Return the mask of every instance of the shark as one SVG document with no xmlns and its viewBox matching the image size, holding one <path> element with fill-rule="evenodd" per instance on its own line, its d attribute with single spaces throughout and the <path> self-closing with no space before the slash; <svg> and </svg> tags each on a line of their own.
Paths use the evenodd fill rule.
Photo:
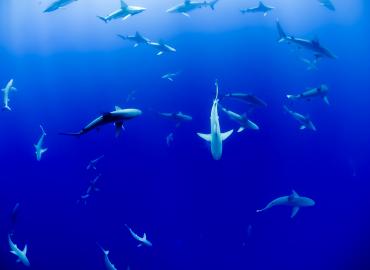
<svg viewBox="0 0 370 270">
<path fill-rule="evenodd" d="M 120 4 L 121 6 L 119 10 L 114 11 L 106 16 L 96 16 L 100 19 L 106 23 L 113 20 L 120 19 L 125 20 L 132 16 L 139 14 L 146 10 L 146 8 L 137 6 L 129 6 L 124 0 L 120 0 Z"/>
<path fill-rule="evenodd" d="M 284 106 L 285 111 L 289 114 L 301 124 L 300 128 L 301 130 L 306 129 L 313 130 L 311 131 L 316 131 L 316 127 L 315 126 L 311 120 L 309 116 L 305 116 L 296 112 L 293 111 L 288 108 L 289 107 Z"/>
<path fill-rule="evenodd" d="M 129 231 L 132 237 L 139 242 L 138 247 L 144 246 L 151 247 L 152 245 L 152 244 L 147 238 L 146 232 L 145 234 L 144 232 L 143 237 L 138 236 L 126 223 L 125 226 Z"/>
<path fill-rule="evenodd" d="M 9 97 L 9 93 L 12 91 L 16 91 L 17 89 L 12 85 L 14 85 L 14 81 L 12 78 L 2 90 L 3 94 L 3 111 L 11 111 L 11 109 L 9 105 L 9 101 L 10 101 Z"/>
<path fill-rule="evenodd" d="M 219 99 L 218 97 L 219 89 L 218 83 L 217 80 L 215 84 L 216 88 L 216 95 L 211 109 L 210 122 L 211 133 L 209 134 L 197 133 L 198 136 L 211 144 L 211 153 L 214 160 L 220 160 L 222 155 L 222 149 L 223 149 L 222 145 L 225 140 L 230 137 L 234 130 L 233 129 L 223 133 L 221 133 L 221 130 L 219 120 L 218 109 Z"/>
<path fill-rule="evenodd" d="M 129 36 L 119 35 L 121 34 L 117 35 L 117 36 L 124 40 L 128 40 L 134 42 L 134 46 L 135 48 L 139 46 L 141 44 L 149 44 L 150 40 L 142 35 L 138 32 L 136 32 L 135 35 L 127 35 Z"/>
<path fill-rule="evenodd" d="M 162 117 L 168 119 L 170 119 L 179 122 L 187 122 L 192 121 L 192 116 L 184 114 L 185 113 L 179 112 L 175 112 L 177 113 L 157 113 Z"/>
<path fill-rule="evenodd" d="M 14 244 L 11 238 L 11 236 L 12 235 L 8 234 L 8 241 L 10 248 L 10 253 L 11 253 L 18 257 L 17 262 L 22 262 L 25 266 L 29 267 L 30 265 L 30 263 L 27 257 L 27 243 L 22 251 L 16 246 L 18 245 Z"/>
<path fill-rule="evenodd" d="M 36 157 L 37 161 L 40 161 L 42 157 L 42 155 L 49 149 L 47 148 L 43 148 L 44 140 L 46 136 L 46 131 L 45 133 L 44 129 L 42 125 L 40 125 L 40 130 L 41 128 L 42 133 L 37 143 L 35 145 L 34 143 Z"/>
<path fill-rule="evenodd" d="M 104 155 L 103 155 L 99 156 L 99 157 L 95 159 L 90 161 L 86 168 L 86 170 L 90 170 L 91 169 L 95 170 L 97 169 L 96 166 L 99 161 L 103 158 L 104 158 Z"/>
<path fill-rule="evenodd" d="M 114 264 L 110 261 L 109 256 L 110 251 L 109 250 L 105 250 L 98 242 L 97 244 L 98 246 L 102 251 L 104 255 L 104 260 L 105 266 L 107 270 L 117 270 L 117 269 Z"/>
<path fill-rule="evenodd" d="M 122 130 L 124 122 L 137 117 L 142 114 L 141 110 L 132 108 L 130 109 L 123 109 L 118 106 L 115 106 L 115 110 L 111 112 L 105 113 L 95 119 L 88 124 L 78 132 L 63 132 L 59 135 L 79 136 L 83 135 L 102 126 L 110 123 L 114 123 L 116 131 L 116 137 L 119 136 Z"/>
<path fill-rule="evenodd" d="M 239 133 L 245 130 L 246 129 L 259 130 L 259 126 L 250 120 L 248 118 L 247 114 L 243 114 L 241 115 L 229 110 L 228 110 L 222 106 L 220 106 L 221 110 L 227 115 L 228 115 L 230 119 L 236 122 L 240 125 L 240 128 L 236 131 Z"/>
<path fill-rule="evenodd" d="M 222 94 L 220 98 L 221 99 L 227 98 L 241 101 L 255 107 L 266 107 L 267 105 L 267 103 L 258 97 L 252 94 L 247 93 L 243 93 L 233 92 L 235 93 L 230 93 Z"/>
<path fill-rule="evenodd" d="M 325 7 L 330 10 L 333 11 L 337 10 L 336 9 L 334 5 L 331 0 L 318 0 L 321 6 Z"/>
<path fill-rule="evenodd" d="M 278 19 L 276 22 L 279 36 L 278 43 L 285 42 L 296 45 L 300 48 L 304 48 L 314 53 L 315 57 L 325 57 L 331 59 L 335 59 L 338 57 L 337 56 L 333 54 L 333 53 L 323 46 L 322 46 L 320 42 L 317 38 L 312 40 L 303 39 L 301 38 L 297 38 L 292 36 L 286 35 L 279 21 Z"/>
<path fill-rule="evenodd" d="M 47 13 L 55 11 L 64 7 L 74 2 L 76 2 L 79 0 L 58 0 L 54 2 L 49 6 L 49 7 L 44 10 L 44 13 Z"/>
<path fill-rule="evenodd" d="M 165 79 L 166 79 L 172 82 L 173 82 L 175 77 L 177 77 L 180 73 L 181 72 L 177 72 L 173 73 L 169 73 L 165 74 L 160 78 Z"/>
<path fill-rule="evenodd" d="M 305 58 L 301 58 L 301 61 L 305 63 L 307 67 L 307 70 L 310 71 L 314 70 L 318 70 L 318 69 L 317 65 L 318 61 L 319 58 L 315 58 L 312 60 L 307 59 Z"/>
<path fill-rule="evenodd" d="M 165 52 L 172 53 L 176 52 L 176 49 L 165 43 L 163 43 L 165 42 L 161 40 L 158 42 L 149 42 L 148 44 L 154 48 L 158 50 L 158 51 L 157 55 L 159 56 L 164 54 Z"/>
<path fill-rule="evenodd" d="M 304 99 L 309 101 L 310 100 L 313 98 L 318 97 L 322 98 L 324 102 L 328 105 L 330 105 L 330 103 L 327 94 L 328 96 L 328 86 L 324 84 L 322 84 L 318 87 L 312 88 L 307 90 L 300 94 L 294 95 L 289 94 L 286 97 L 291 100 Z"/>
<path fill-rule="evenodd" d="M 267 210 L 273 207 L 282 205 L 285 206 L 290 206 L 292 207 L 291 218 L 294 218 L 302 206 L 303 207 L 310 207 L 315 205 L 315 201 L 307 197 L 303 197 L 299 195 L 298 194 L 297 192 L 293 190 L 290 195 L 286 196 L 279 197 L 273 200 L 269 203 L 268 203 L 266 207 L 257 211 L 257 213 L 259 213 Z"/>
<path fill-rule="evenodd" d="M 260 0 L 258 6 L 244 9 L 241 9 L 241 13 L 245 14 L 246 13 L 263 13 L 264 16 L 267 16 L 268 12 L 273 11 L 271 10 L 275 9 L 274 7 L 266 5 L 261 1 Z"/>
<path fill-rule="evenodd" d="M 210 7 L 213 11 L 215 8 L 215 6 L 219 0 L 214 0 L 209 2 L 205 1 L 197 1 L 185 0 L 184 2 L 177 5 L 168 9 L 166 12 L 169 13 L 178 13 L 182 14 L 187 17 L 190 17 L 189 12 L 205 7 Z"/>
</svg>

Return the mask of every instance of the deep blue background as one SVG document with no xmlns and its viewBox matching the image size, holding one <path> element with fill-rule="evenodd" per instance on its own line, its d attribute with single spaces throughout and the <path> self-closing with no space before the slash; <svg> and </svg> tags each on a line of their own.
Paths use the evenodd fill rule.
<svg viewBox="0 0 370 270">
<path fill-rule="evenodd" d="M 345 269 L 369 269 L 370 183 L 369 104 L 370 100 L 369 5 L 366 1 L 352 1 L 360 8 L 356 16 L 346 19 L 351 10 L 345 1 L 336 1 L 338 12 L 332 13 L 317 5 L 315 1 L 301 1 L 307 8 L 291 13 L 291 1 L 270 1 L 280 9 L 266 16 L 240 16 L 238 8 L 255 5 L 255 1 L 221 1 L 215 12 L 199 11 L 190 18 L 162 13 L 165 9 L 178 1 L 168 1 L 152 13 L 148 10 L 139 17 L 105 25 L 93 17 L 118 7 L 115 0 L 109 8 L 85 11 L 88 3 L 82 0 L 62 11 L 46 15 L 41 13 L 45 4 L 15 3 L 9 0 L 1 2 L 0 55 L 0 81 L 2 87 L 12 77 L 19 91 L 10 94 L 12 111 L 0 113 L 0 269 L 20 269 L 25 267 L 15 264 L 15 257 L 8 252 L 7 234 L 10 230 L 10 212 L 17 201 L 21 203 L 13 240 L 21 247 L 28 242 L 28 254 L 33 269 L 104 269 L 103 255 L 96 245 L 97 241 L 111 251 L 110 258 L 118 269 L 160 269 Z M 254 93 L 268 102 L 268 108 L 255 110 L 250 117 L 262 127 L 258 132 L 249 131 L 233 135 L 224 143 L 224 153 L 221 161 L 212 160 L 208 147 L 195 133 L 209 131 L 209 115 L 214 94 L 214 81 L 217 77 L 221 91 L 242 91 Z M 318 71 L 307 72 L 299 57 L 308 55 L 288 45 L 278 44 L 274 21 L 277 16 L 288 33 L 307 38 L 317 37 L 340 58 L 320 61 Z M 77 139 L 57 135 L 61 131 L 76 131 L 99 114 L 113 109 L 114 105 L 138 107 L 144 111 L 143 116 L 128 123 L 122 136 L 115 140 L 113 126 L 108 126 Z M 163 38 L 178 49 L 177 54 L 158 57 L 152 49 L 144 47 L 135 49 L 113 36 L 118 33 L 132 34 L 141 22 L 148 31 L 143 33 L 153 39 Z M 300 194 L 314 198 L 316 207 L 301 210 L 294 220 L 289 219 L 291 209 L 277 208 L 258 215 L 254 212 L 277 196 L 289 194 L 293 188 Z M 290 103 L 285 98 L 286 93 L 297 92 L 326 82 L 330 89 L 330 107 L 319 100 Z M 98 166 L 102 176 L 98 184 L 101 190 L 84 207 L 75 203 L 96 173 L 86 171 L 87 162 L 101 155 L 106 155 Z M 177 128 L 173 145 L 167 148 L 165 138 L 173 129 L 173 124 L 156 116 L 154 111 L 180 111 L 193 115 L 194 121 Z M 297 111 L 310 115 L 319 130 L 315 133 L 299 130 L 296 122 L 283 112 L 282 104 L 288 104 Z M 43 124 L 48 134 L 45 144 L 49 149 L 40 163 L 35 160 L 33 145 L 40 136 L 39 124 Z M 146 232 L 154 247 L 139 249 L 124 227 L 125 222 L 139 233 Z M 145 25 L 146 18 L 166 18 L 166 22 L 157 21 L 160 27 L 166 24 L 172 31 L 158 30 L 154 24 Z M 224 131 L 238 127 L 220 112 L 221 127 Z M 83 12 L 86 19 L 84 26 L 70 28 L 71 20 Z M 173 83 L 160 79 L 163 74 L 182 70 L 181 74 Z M 248 107 L 229 100 L 224 106 L 242 113 Z M 136 91 L 136 99 L 127 104 L 125 100 L 130 91 Z M 43 25 L 49 27 L 45 40 L 41 38 Z M 251 223 L 253 232 L 249 238 L 247 231 Z M 27 21 L 19 27 L 16 20 Z M 17 16 L 17 11 L 31 17 Z"/>
</svg>

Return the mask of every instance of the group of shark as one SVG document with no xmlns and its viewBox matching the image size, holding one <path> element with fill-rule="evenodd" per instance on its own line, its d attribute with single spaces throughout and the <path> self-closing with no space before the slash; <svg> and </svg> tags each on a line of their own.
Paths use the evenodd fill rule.
<svg viewBox="0 0 370 270">
<path fill-rule="evenodd" d="M 259 130 L 259 126 L 250 119 L 247 113 L 239 114 L 224 107 L 221 102 L 226 99 L 232 99 L 242 101 L 247 104 L 253 109 L 268 106 L 265 102 L 253 94 L 233 92 L 223 94 L 219 93 L 219 86 L 216 80 L 216 94 L 212 104 L 210 115 L 210 133 L 197 133 L 198 136 L 209 143 L 212 157 L 215 161 L 222 158 L 223 142 L 233 134 L 234 129 L 222 133 L 219 118 L 219 109 L 240 126 L 237 131 L 239 133 L 246 129 Z M 114 124 L 116 137 L 120 135 L 126 122 L 141 115 L 142 111 L 136 108 L 123 108 L 116 106 L 113 111 L 98 116 L 77 132 L 63 132 L 62 135 L 81 136 L 104 125 Z M 310 40 L 287 35 L 278 20 L 276 24 L 279 36 L 279 43 L 285 42 L 306 49 L 314 54 L 314 61 L 303 59 L 311 69 L 316 69 L 316 64 L 319 59 L 325 58 L 336 59 L 337 57 L 317 40 Z M 287 206 L 292 207 L 291 218 L 295 217 L 300 208 L 315 206 L 315 201 L 310 198 L 298 195 L 293 189 L 291 194 L 277 198 L 268 203 L 264 208 L 257 210 L 257 213 L 265 211 L 276 206 Z M 158 55 L 168 52 L 176 52 L 176 49 L 161 41 L 154 42 L 137 32 L 131 36 L 117 35 L 122 39 L 134 42 L 134 48 L 141 44 L 148 45 L 158 50 Z M 320 98 L 329 106 L 328 93 L 328 87 L 323 84 L 317 87 L 306 90 L 299 94 L 289 94 L 285 96 L 290 101 L 301 100 L 310 100 L 314 98 Z M 113 20 L 120 19 L 125 20 L 130 17 L 143 12 L 146 8 L 127 5 L 124 1 L 120 0 L 121 5 L 119 9 L 105 16 L 97 17 L 107 23 Z M 189 13 L 197 9 L 208 7 L 213 10 L 218 0 L 200 2 L 185 0 L 184 2 L 167 10 L 168 13 L 178 13 L 189 17 Z M 21 251 L 13 241 L 11 232 L 8 236 L 10 252 L 17 257 L 17 262 L 21 262 L 26 266 L 31 266 L 27 257 L 27 244 Z M 300 123 L 300 129 L 317 130 L 309 116 L 305 116 L 284 106 L 285 111 Z M 192 121 L 192 116 L 179 112 L 159 112 L 158 116 L 176 122 L 175 128 L 179 127 L 181 123 Z M 12 78 L 2 90 L 3 96 L 3 111 L 11 111 L 9 94 L 17 90 L 14 86 L 14 81 Z M 96 185 L 101 176 L 99 173 L 90 183 L 86 191 L 80 198 L 78 202 L 85 204 L 94 192 L 100 191 Z M 46 135 L 44 128 L 40 124 L 41 135 L 36 144 L 34 144 L 36 158 L 39 162 L 47 149 L 43 146 Z M 265 16 L 275 8 L 260 2 L 256 7 L 241 9 L 241 13 L 261 13 Z M 145 233 L 140 238 L 129 226 L 125 225 L 131 235 L 138 243 L 138 247 L 144 246 L 148 247 L 152 246 Z M 53 12 L 78 0 L 57 0 L 44 11 Z M 109 258 L 109 251 L 98 244 L 103 253 L 106 269 L 117 269 Z M 86 170 L 96 170 L 97 163 L 105 156 L 103 155 L 90 161 Z M 322 6 L 334 11 L 335 7 L 330 0 L 318 0 Z M 161 78 L 173 81 L 180 72 L 164 74 Z M 166 137 L 167 145 L 171 144 L 174 138 L 174 130 Z"/>
</svg>

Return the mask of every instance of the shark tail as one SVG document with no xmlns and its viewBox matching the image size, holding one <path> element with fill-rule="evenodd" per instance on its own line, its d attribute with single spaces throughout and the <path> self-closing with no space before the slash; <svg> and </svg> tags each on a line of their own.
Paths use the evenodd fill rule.
<svg viewBox="0 0 370 270">
<path fill-rule="evenodd" d="M 40 125 L 40 128 L 44 136 L 45 135 L 46 136 L 47 135 L 42 125 Z"/>
<path fill-rule="evenodd" d="M 5 106 L 1 109 L 4 111 L 12 111 L 10 107 L 9 106 Z"/>
<path fill-rule="evenodd" d="M 128 39 L 126 38 L 128 37 L 120 34 L 117 34 L 118 37 L 124 40 Z"/>
<path fill-rule="evenodd" d="M 282 42 L 286 40 L 287 36 L 284 31 L 278 19 L 276 22 L 276 23 L 279 36 L 278 42 Z"/>
<path fill-rule="evenodd" d="M 215 6 L 218 2 L 220 0 L 214 0 L 208 3 L 209 7 L 213 10 L 215 10 Z"/>
<path fill-rule="evenodd" d="M 97 18 L 98 18 L 105 22 L 106 24 L 108 21 L 105 17 L 101 16 L 97 16 Z"/>
<path fill-rule="evenodd" d="M 101 249 L 104 254 L 107 255 L 109 254 L 109 250 L 105 250 L 98 242 L 96 242 L 97 246 Z"/>
</svg>

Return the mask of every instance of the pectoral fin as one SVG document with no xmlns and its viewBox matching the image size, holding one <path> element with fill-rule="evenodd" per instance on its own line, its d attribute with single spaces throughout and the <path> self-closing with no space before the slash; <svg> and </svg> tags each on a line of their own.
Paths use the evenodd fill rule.
<svg viewBox="0 0 370 270">
<path fill-rule="evenodd" d="M 209 142 L 211 141 L 211 134 L 209 134 L 197 133 L 198 136 L 203 139 Z"/>
<path fill-rule="evenodd" d="M 303 130 L 307 128 L 305 127 L 307 126 L 303 125 L 301 127 L 300 125 L 300 130 Z"/>
<path fill-rule="evenodd" d="M 324 96 L 323 98 L 324 102 L 328 105 L 330 105 L 330 103 L 327 96 Z"/>
<path fill-rule="evenodd" d="M 121 19 L 124 20 L 125 20 L 129 18 L 130 16 L 131 18 L 131 14 L 130 14 L 126 15 L 126 16 Z"/>
<path fill-rule="evenodd" d="M 296 206 L 292 208 L 291 218 L 294 218 L 298 212 L 300 208 L 297 206 Z"/>
<path fill-rule="evenodd" d="M 237 131 L 239 133 L 245 130 L 245 127 L 241 126 Z"/>
<path fill-rule="evenodd" d="M 233 132 L 235 130 L 230 130 L 221 134 L 222 141 L 226 140 Z"/>
</svg>

